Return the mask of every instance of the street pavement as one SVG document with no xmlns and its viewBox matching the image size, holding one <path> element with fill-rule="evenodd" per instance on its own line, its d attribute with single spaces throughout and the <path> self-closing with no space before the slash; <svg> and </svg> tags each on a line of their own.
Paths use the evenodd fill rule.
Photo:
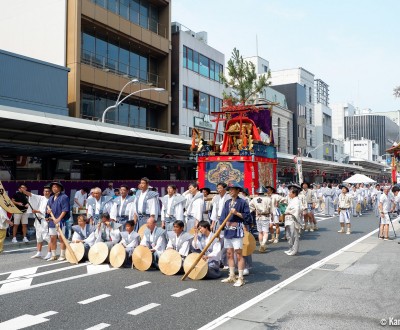
<svg viewBox="0 0 400 330">
<path fill-rule="evenodd" d="M 337 217 L 318 216 L 320 231 L 302 233 L 300 245 L 300 253 L 296 256 L 287 256 L 282 252 L 288 249 L 285 241 L 269 245 L 267 253 L 254 252 L 252 269 L 246 279 L 246 285 L 240 288 L 214 280 L 193 281 L 189 279 L 181 281 L 182 274 L 174 276 L 166 276 L 155 270 L 144 272 L 128 269 L 114 269 L 106 264 L 97 266 L 84 263 L 73 265 L 66 262 L 49 262 L 30 258 L 34 251 L 32 246 L 16 246 L 6 242 L 5 251 L 0 257 L 0 329 L 54 329 L 102 329 L 108 327 L 114 329 L 209 329 L 217 327 L 223 329 L 260 329 L 273 328 L 284 329 L 312 327 L 321 328 L 349 328 L 355 324 L 378 326 L 380 319 L 391 315 L 385 314 L 395 303 L 395 271 L 399 269 L 394 260 L 398 242 L 378 240 L 375 234 L 354 244 L 377 228 L 377 220 L 370 212 L 353 220 L 351 236 L 337 233 L 339 227 Z M 381 296 L 378 291 L 369 297 L 377 286 L 382 285 Z M 353 243 L 351 250 L 340 251 Z M 388 283 L 394 283 L 389 290 Z M 358 320 L 353 316 L 360 314 Z M 381 308 L 382 315 L 378 315 Z M 361 315 L 368 315 L 368 319 Z"/>
</svg>

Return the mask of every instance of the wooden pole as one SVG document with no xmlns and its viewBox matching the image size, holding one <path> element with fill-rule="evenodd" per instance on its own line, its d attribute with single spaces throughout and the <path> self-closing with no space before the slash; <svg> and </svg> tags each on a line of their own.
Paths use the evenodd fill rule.
<svg viewBox="0 0 400 330">
<path fill-rule="evenodd" d="M 223 222 L 213 236 L 209 242 L 202 251 L 192 265 L 189 270 L 185 273 L 181 279 L 183 281 L 191 272 L 196 266 L 200 260 L 206 252 L 214 240 L 214 239 L 218 237 L 220 233 L 225 226 L 227 222 L 232 215 L 233 214 L 231 210 Z"/>
<path fill-rule="evenodd" d="M 56 224 L 56 228 L 62 240 L 66 246 L 66 247 L 71 255 L 73 263 L 76 264 L 80 263 L 79 262 L 75 254 L 68 241 L 65 237 L 62 231 L 59 226 L 59 224 Z M 54 215 L 50 207 L 48 205 L 47 207 L 54 222 L 54 220 L 56 220 Z"/>
</svg>

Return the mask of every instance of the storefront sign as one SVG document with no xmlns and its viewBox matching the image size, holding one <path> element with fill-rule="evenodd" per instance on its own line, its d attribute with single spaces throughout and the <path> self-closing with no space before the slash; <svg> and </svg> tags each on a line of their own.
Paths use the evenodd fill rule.
<svg viewBox="0 0 400 330">
<path fill-rule="evenodd" d="M 211 122 L 209 116 L 205 116 L 205 118 L 203 119 L 198 117 L 194 117 L 194 126 L 197 127 L 206 129 L 215 130 L 216 126 L 216 124 L 215 122 Z"/>
</svg>

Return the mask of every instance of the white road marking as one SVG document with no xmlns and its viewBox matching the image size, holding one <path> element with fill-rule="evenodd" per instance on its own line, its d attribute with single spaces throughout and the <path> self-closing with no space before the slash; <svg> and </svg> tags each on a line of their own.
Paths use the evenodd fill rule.
<svg viewBox="0 0 400 330">
<path fill-rule="evenodd" d="M 91 303 L 95 301 L 96 301 L 106 298 L 110 296 L 109 294 L 101 294 L 103 295 L 99 295 L 82 301 L 78 302 L 78 304 L 82 304 L 83 305 Z"/>
<path fill-rule="evenodd" d="M 5 253 L 16 252 L 24 250 L 30 250 L 37 249 L 37 247 L 31 247 L 27 248 L 24 248 L 12 250 L 7 250 L 2 252 Z"/>
<path fill-rule="evenodd" d="M 0 323 L 0 329 L 15 330 L 26 328 L 31 326 L 49 321 L 49 319 L 44 318 L 47 316 L 53 315 L 59 313 L 54 311 L 53 311 L 49 311 L 35 316 L 33 315 L 25 314 L 21 316 Z"/>
<path fill-rule="evenodd" d="M 144 282 L 140 282 L 129 286 L 124 287 L 127 289 L 132 289 L 146 285 L 152 283 L 149 281 L 142 281 Z"/>
<path fill-rule="evenodd" d="M 98 265 L 88 264 L 87 269 L 88 274 L 94 274 L 101 273 L 110 269 L 110 265 L 108 264 L 104 264 Z M 117 267 L 116 269 L 118 269 Z"/>
<path fill-rule="evenodd" d="M 110 324 L 103 323 L 99 323 L 101 324 L 98 324 L 92 327 L 85 329 L 86 330 L 100 330 L 106 328 L 110 326 Z"/>
<path fill-rule="evenodd" d="M 110 267 L 106 270 L 101 271 L 103 272 L 98 272 L 94 274 L 89 273 L 85 274 L 78 275 L 51 281 L 37 284 L 26 288 L 14 288 L 13 290 L 9 290 L 2 292 L 0 290 L 0 296 L 3 295 L 15 292 L 27 290 L 50 285 L 63 282 L 81 278 L 110 271 L 113 271 L 119 269 L 117 268 L 110 268 Z M 20 283 L 18 282 L 20 281 L 16 282 L 14 283 Z"/>
<path fill-rule="evenodd" d="M 14 281 L 9 283 L 3 284 L 0 289 L 0 294 L 5 293 L 3 292 L 18 291 L 28 289 L 31 285 L 31 283 L 33 279 L 22 279 L 20 280 Z"/>
<path fill-rule="evenodd" d="M 36 315 L 36 317 L 43 317 L 43 318 L 53 315 L 58 314 L 58 312 L 54 311 L 50 311 L 40 314 Z"/>
<path fill-rule="evenodd" d="M 66 270 L 72 269 L 80 267 L 83 267 L 89 265 L 86 263 L 82 263 L 84 264 L 80 264 L 66 267 L 62 268 L 58 268 L 53 270 L 48 271 L 39 273 L 33 273 L 28 275 L 24 275 L 21 273 L 20 277 L 24 277 L 22 279 L 18 277 L 15 277 L 11 278 L 11 276 L 6 280 L 0 281 L 0 284 L 4 284 L 18 281 L 23 280 L 27 278 L 32 278 L 46 275 L 59 272 Z M 16 273 L 17 272 L 13 272 L 12 274 Z"/>
<path fill-rule="evenodd" d="M 30 267 L 32 268 L 27 268 L 14 271 L 12 271 L 8 277 L 8 279 L 16 278 L 27 275 L 35 274 L 37 271 L 38 267 Z"/>
<path fill-rule="evenodd" d="M 214 329 L 219 326 L 226 322 L 235 316 L 240 313 L 275 293 L 289 284 L 293 282 L 307 274 L 313 270 L 318 268 L 330 260 L 344 252 L 365 239 L 373 235 L 379 231 L 379 228 L 378 228 L 364 236 L 344 247 L 330 255 L 295 274 L 289 278 L 282 282 L 269 289 L 264 292 L 241 305 L 224 314 L 218 318 L 212 321 L 197 330 L 209 330 Z"/>
<path fill-rule="evenodd" d="M 131 311 L 126 314 L 134 315 L 137 315 L 147 311 L 156 307 L 160 305 L 160 304 L 155 303 L 151 303 L 149 304 L 144 306 L 137 309 Z"/>
<path fill-rule="evenodd" d="M 198 289 L 190 288 L 179 292 L 172 295 L 170 296 L 175 297 L 177 297 L 178 298 L 190 293 L 195 291 Z"/>
<path fill-rule="evenodd" d="M 44 265 L 38 266 L 36 267 L 37 269 L 40 268 L 52 266 L 56 264 L 58 264 L 56 265 L 66 263 L 69 261 L 59 261 L 61 262 L 56 262 L 48 263 Z M 17 271 L 19 270 L 14 270 L 16 271 L 9 271 L 1 273 L 0 274 L 0 275 L 4 275 L 9 274 L 13 272 Z"/>
</svg>

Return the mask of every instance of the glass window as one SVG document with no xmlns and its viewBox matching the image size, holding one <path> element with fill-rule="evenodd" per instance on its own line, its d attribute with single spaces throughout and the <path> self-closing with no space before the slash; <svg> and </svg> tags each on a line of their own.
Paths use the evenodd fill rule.
<svg viewBox="0 0 400 330">
<path fill-rule="evenodd" d="M 220 112 L 221 111 L 222 103 L 222 99 L 216 98 L 215 98 L 215 110 L 216 112 Z"/>
<path fill-rule="evenodd" d="M 127 126 L 129 123 L 129 104 L 123 103 L 118 107 L 117 116 L 117 121 L 119 125 L 122 125 Z"/>
<path fill-rule="evenodd" d="M 119 0 L 119 15 L 127 20 L 129 20 L 129 0 Z"/>
<path fill-rule="evenodd" d="M 88 63 L 92 64 L 94 60 L 95 54 L 95 37 L 85 33 L 83 33 L 82 36 L 82 59 L 87 63 Z"/>
<path fill-rule="evenodd" d="M 108 7 L 107 5 L 108 10 L 112 12 L 117 14 L 119 13 L 118 6 L 118 0 L 108 0 Z"/>
<path fill-rule="evenodd" d="M 200 99 L 200 105 L 199 109 L 201 113 L 209 114 L 209 98 L 207 94 L 203 93 L 199 93 Z"/>
<path fill-rule="evenodd" d="M 146 129 L 145 128 L 147 127 L 146 122 L 147 124 L 146 108 L 142 107 L 140 107 L 139 110 L 139 127 Z"/>
<path fill-rule="evenodd" d="M 206 57 L 200 54 L 199 58 L 200 62 L 200 74 L 206 77 L 209 77 L 209 59 Z"/>
<path fill-rule="evenodd" d="M 107 107 L 107 99 L 100 95 L 96 94 L 95 103 L 95 110 L 94 117 L 97 118 L 102 118 L 102 115 L 104 111 Z M 109 117 L 109 113 L 107 113 L 106 118 L 107 120 Z"/>
<path fill-rule="evenodd" d="M 140 125 L 138 124 L 139 118 L 139 110 L 138 106 L 134 105 L 130 105 L 129 108 L 129 126 L 133 127 L 137 127 Z"/>
<path fill-rule="evenodd" d="M 210 65 L 210 79 L 215 80 L 215 62 L 212 60 L 209 61 Z"/>
<path fill-rule="evenodd" d="M 210 110 L 209 108 L 210 112 L 210 113 L 215 111 L 215 104 L 214 106 L 215 101 L 215 97 L 213 96 L 209 96 Z"/>
<path fill-rule="evenodd" d="M 188 66 L 187 64 L 188 69 L 193 70 L 193 50 L 189 48 L 188 48 L 187 56 L 188 62 Z"/>
<path fill-rule="evenodd" d="M 312 100 L 312 89 L 313 88 L 309 87 L 309 101 L 311 104 Z"/>
<path fill-rule="evenodd" d="M 119 48 L 117 45 L 109 43 L 108 46 L 108 54 L 107 67 L 113 70 L 114 71 L 118 71 L 118 58 Z"/>
<path fill-rule="evenodd" d="M 106 0 L 95 0 L 95 3 L 100 6 L 106 8 Z"/>
<path fill-rule="evenodd" d="M 154 7 L 155 6 L 150 6 L 150 16 L 149 29 L 155 33 L 158 33 L 158 29 L 159 17 L 158 8 Z"/>
<path fill-rule="evenodd" d="M 223 71 L 223 66 L 221 65 L 219 65 L 219 77 L 218 79 L 220 83 L 222 83 Z"/>
<path fill-rule="evenodd" d="M 194 71 L 198 73 L 199 71 L 199 53 L 195 51 L 193 51 L 193 71 Z"/>
<path fill-rule="evenodd" d="M 138 78 L 139 80 L 139 55 L 131 52 L 130 55 L 130 64 L 129 62 L 130 68 L 130 75 L 135 78 Z"/>
<path fill-rule="evenodd" d="M 137 0 L 132 0 L 130 1 L 129 14 L 129 18 L 132 23 L 139 25 L 139 2 L 141 1 Z"/>
<path fill-rule="evenodd" d="M 193 90 L 193 109 L 198 111 L 199 109 L 199 91 L 195 90 Z"/>
<path fill-rule="evenodd" d="M 183 67 L 186 68 L 187 66 L 187 47 L 185 46 L 183 46 Z"/>
<path fill-rule="evenodd" d="M 193 89 L 192 89 L 188 87 L 187 90 L 187 108 L 190 109 L 194 109 L 194 106 L 193 102 L 194 96 Z"/>
<path fill-rule="evenodd" d="M 104 68 L 106 67 L 107 51 L 107 42 L 104 41 L 104 40 L 97 38 L 96 39 L 96 62 L 102 66 Z"/>
<path fill-rule="evenodd" d="M 140 26 L 142 26 L 144 28 L 148 29 L 149 25 L 149 6 L 147 2 L 143 1 L 141 1 L 140 4 L 140 10 L 139 8 L 140 16 Z"/>
<path fill-rule="evenodd" d="M 148 75 L 148 60 L 146 57 L 140 56 L 140 72 L 139 74 L 140 80 L 147 82 L 148 80 L 147 73 Z"/>
<path fill-rule="evenodd" d="M 185 108 L 187 107 L 187 87 L 185 86 L 183 86 L 182 101 L 182 107 Z"/>
<path fill-rule="evenodd" d="M 96 116 L 95 115 L 95 102 L 94 95 L 92 94 L 86 93 L 82 93 L 82 97 L 81 114 L 83 118 L 92 117 Z"/>
<path fill-rule="evenodd" d="M 127 75 L 129 75 L 129 51 L 125 49 L 121 48 L 120 47 L 119 54 L 119 70 L 122 74 Z"/>
</svg>

